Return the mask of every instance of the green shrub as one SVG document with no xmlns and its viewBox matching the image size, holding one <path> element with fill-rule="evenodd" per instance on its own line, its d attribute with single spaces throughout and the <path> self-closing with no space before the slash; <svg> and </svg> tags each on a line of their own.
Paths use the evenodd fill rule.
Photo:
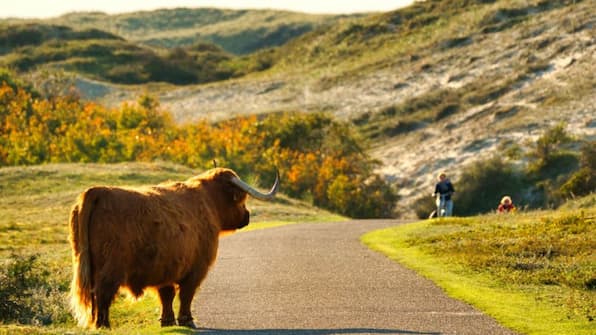
<svg viewBox="0 0 596 335">
<path fill-rule="evenodd" d="M 436 205 L 435 198 L 430 195 L 418 197 L 411 206 L 418 219 L 424 219 L 429 218 L 430 214 L 436 209 Z"/>
<path fill-rule="evenodd" d="M 327 196 L 329 200 L 328 208 L 345 214 L 352 217 L 361 218 L 371 218 L 392 217 L 395 204 L 398 198 L 396 192 L 378 175 L 373 176 L 370 180 L 364 181 L 359 178 L 352 180 L 345 175 L 340 175 L 332 181 L 327 190 Z"/>
<path fill-rule="evenodd" d="M 596 191 L 596 141 L 592 141 L 584 144 L 581 151 L 580 160 L 580 169 L 575 172 L 559 189 L 560 193 L 565 197 L 584 196 Z"/>
<path fill-rule="evenodd" d="M 533 143 L 525 147 L 512 142 L 503 143 L 499 148 L 501 155 L 477 162 L 465 168 L 460 177 L 461 182 L 456 182 L 456 190 L 454 211 L 456 215 L 471 215 L 494 210 L 503 196 L 508 195 L 512 197 L 517 207 L 542 208 L 556 208 L 572 197 L 587 195 L 596 190 L 596 148 L 594 141 L 584 143 L 579 154 L 577 150 L 577 141 L 565 130 L 565 124 L 561 123 L 548 129 Z M 419 218 L 426 218 L 434 206 L 429 198 L 424 197 L 414 201 L 414 210 Z M 529 158 L 528 163 L 524 162 L 524 158 Z"/>
<path fill-rule="evenodd" d="M 556 154 L 561 152 L 563 145 L 571 142 L 572 138 L 566 130 L 566 126 L 564 123 L 560 123 L 546 130 L 542 136 L 541 135 L 531 148 L 531 150 L 528 154 L 531 163 L 528 166 L 528 173 L 535 175 L 536 178 L 539 178 L 552 167 L 553 161 L 556 161 Z"/>
<path fill-rule="evenodd" d="M 513 164 L 505 161 L 497 155 L 489 159 L 477 162 L 464 169 L 458 181 L 455 182 L 456 193 L 454 199 L 455 204 L 454 211 L 457 215 L 470 215 L 487 212 L 495 210 L 501 199 L 505 195 L 511 196 L 516 206 L 520 207 L 525 188 L 528 186 L 523 175 L 515 171 Z"/>
<path fill-rule="evenodd" d="M 17 322 L 23 324 L 46 325 L 58 322 L 64 322 L 71 317 L 66 309 L 66 295 L 67 283 L 58 284 L 51 282 L 50 271 L 39 266 L 37 262 L 37 255 L 26 256 L 12 255 L 7 264 L 0 269 L 0 322 Z"/>
<path fill-rule="evenodd" d="M 543 162 L 539 169 L 529 176 L 539 180 L 557 180 L 557 178 L 563 178 L 579 168 L 579 158 L 577 152 L 569 151 L 565 151 L 561 152 L 557 152 L 550 155 L 547 160 Z"/>
<path fill-rule="evenodd" d="M 593 171 L 596 171 L 596 140 L 588 141 L 583 144 L 581 151 L 580 164 L 582 168 L 587 168 Z"/>
</svg>

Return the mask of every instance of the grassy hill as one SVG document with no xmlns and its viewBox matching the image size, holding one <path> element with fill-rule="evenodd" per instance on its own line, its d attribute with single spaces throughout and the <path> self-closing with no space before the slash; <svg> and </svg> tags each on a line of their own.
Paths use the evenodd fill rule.
<svg viewBox="0 0 596 335">
<path fill-rule="evenodd" d="M 49 24 L 62 25 L 78 29 L 98 29 L 118 35 L 130 41 L 146 45 L 169 48 L 189 46 L 201 42 L 212 42 L 230 53 L 239 55 L 248 54 L 261 49 L 283 45 L 289 40 L 319 27 L 328 26 L 345 17 L 334 15 L 316 15 L 285 11 L 271 10 L 233 10 L 210 8 L 174 8 L 111 15 L 99 12 L 75 12 L 51 19 L 40 21 Z M 12 19 L 8 22 L 19 22 L 19 20 Z"/>
<path fill-rule="evenodd" d="M 151 82 L 164 82 L 176 84 L 197 84 L 228 79 L 268 68 L 273 62 L 267 51 L 246 57 L 236 57 L 281 45 L 294 38 L 319 27 L 328 26 L 339 20 L 344 16 L 313 15 L 291 12 L 267 10 L 224 10 L 209 8 L 177 8 L 112 15 L 96 12 L 71 13 L 57 18 L 42 20 L 24 20 L 12 19 L 0 20 L 0 66 L 7 66 L 22 72 L 28 72 L 40 67 L 59 68 L 78 73 L 90 79 L 122 84 L 141 84 Z"/>
<path fill-rule="evenodd" d="M 338 20 L 342 16 L 322 15 L 315 15 L 292 12 L 271 10 L 229 10 L 210 8 L 178 8 L 113 15 L 107 15 L 99 13 L 74 13 L 57 18 L 54 22 L 79 27 L 95 27 L 118 34 L 130 40 L 150 45 L 165 47 L 185 46 L 194 44 L 198 41 L 208 41 L 218 45 L 228 52 L 239 55 L 248 54 L 263 48 L 273 47 L 285 44 L 288 40 L 322 26 L 327 26 Z"/>
<path fill-rule="evenodd" d="M 33 23 L 0 25 L 0 66 L 13 68 L 22 73 L 35 71 L 41 68 L 56 68 L 78 73 L 89 78 L 123 84 L 138 84 L 150 82 L 166 82 L 176 84 L 202 83 L 230 78 L 235 75 L 235 70 L 225 64 L 233 57 L 213 44 L 205 43 L 198 43 L 188 47 L 169 50 L 156 49 L 126 40 L 116 35 L 93 28 L 77 30 L 65 26 Z"/>
</svg>

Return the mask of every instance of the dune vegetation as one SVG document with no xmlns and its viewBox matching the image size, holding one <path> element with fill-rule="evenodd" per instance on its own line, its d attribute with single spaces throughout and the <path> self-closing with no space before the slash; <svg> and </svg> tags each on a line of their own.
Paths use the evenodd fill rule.
<svg viewBox="0 0 596 335">
<path fill-rule="evenodd" d="M 283 45 L 289 40 L 319 27 L 331 25 L 343 17 L 334 15 L 319 15 L 273 10 L 238 10 L 211 8 L 175 8 L 110 15 L 98 12 L 78 13 L 71 13 L 49 20 L 53 24 L 63 25 L 80 29 L 95 28 L 113 33 L 140 44 L 164 48 L 170 48 L 190 46 L 200 41 L 214 43 L 230 54 L 245 55 L 263 49 Z"/>
<path fill-rule="evenodd" d="M 273 64 L 267 49 L 279 46 L 294 38 L 319 27 L 328 26 L 339 20 L 342 16 L 312 15 L 282 11 L 264 10 L 226 10 L 211 8 L 179 8 L 111 15 L 96 12 L 67 14 L 60 17 L 44 20 L 26 20 L 12 19 L 0 20 L 0 66 L 6 66 L 22 72 L 35 71 L 38 67 L 57 68 L 81 74 L 89 78 L 120 84 L 140 84 L 152 82 L 163 82 L 178 85 L 198 84 L 224 80 L 267 69 Z"/>
<path fill-rule="evenodd" d="M 262 229 L 283 224 L 356 218 L 426 218 L 434 208 L 430 187 L 437 170 L 456 170 L 456 218 L 431 220 L 368 234 L 362 241 L 438 283 L 452 296 L 469 302 L 512 329 L 529 334 L 589 334 L 594 327 L 596 170 L 593 57 L 593 2 L 583 0 L 427 0 L 392 12 L 346 16 L 312 16 L 286 12 L 177 9 L 124 14 L 76 13 L 49 20 L 8 20 L 0 22 L 0 334 L 79 333 L 65 302 L 71 275 L 67 225 L 69 210 L 78 193 L 95 184 L 135 186 L 185 179 L 215 165 L 229 167 L 252 184 L 269 185 L 279 169 L 283 187 L 280 195 L 273 203 L 249 202 L 254 223 L 247 229 Z M 117 324 L 110 334 L 157 333 L 157 297 L 151 292 L 136 302 L 119 295 L 113 310 Z M 492 214 L 501 196 L 511 195 L 519 209 L 512 215 Z M 102 94 L 79 90 L 85 82 Z M 171 333 L 191 333 L 183 328 L 172 328 Z M 110 104 L 94 99 L 104 95 Z"/>
<path fill-rule="evenodd" d="M 462 218 L 441 218 L 369 233 L 362 238 L 363 242 L 373 249 L 385 254 L 392 259 L 413 269 L 436 283 L 446 291 L 448 295 L 467 302 L 491 316 L 504 325 L 523 334 L 593 334 L 596 305 L 596 264 L 594 256 L 596 207 L 596 196 L 593 194 L 568 205 L 573 209 L 567 209 L 507 214 L 492 214 Z"/>
<path fill-rule="evenodd" d="M 65 26 L 28 23 L 15 25 L 0 25 L 0 43 L 3 47 L 0 59 L 0 65 L 22 72 L 30 72 L 40 67 L 60 68 L 65 70 L 82 74 L 90 78 L 123 84 L 138 84 L 150 82 L 163 82 L 181 85 L 183 84 L 202 83 L 227 79 L 235 76 L 235 70 L 227 64 L 233 57 L 217 46 L 209 43 L 196 43 L 188 47 L 168 50 L 159 50 L 127 41 L 118 36 L 95 29 L 75 30 Z"/>
</svg>

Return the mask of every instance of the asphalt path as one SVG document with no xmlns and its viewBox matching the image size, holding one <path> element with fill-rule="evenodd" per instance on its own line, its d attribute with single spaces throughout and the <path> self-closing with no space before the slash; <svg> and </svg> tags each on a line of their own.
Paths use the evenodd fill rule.
<svg viewBox="0 0 596 335">
<path fill-rule="evenodd" d="M 394 334 L 514 334 L 466 303 L 447 297 L 442 290 L 430 281 L 363 245 L 359 239 L 366 232 L 403 223 L 399 221 L 375 220 L 334 223 L 300 224 L 233 234 L 221 239 L 218 259 L 194 300 L 193 311 L 200 334 L 262 335 Z"/>
</svg>

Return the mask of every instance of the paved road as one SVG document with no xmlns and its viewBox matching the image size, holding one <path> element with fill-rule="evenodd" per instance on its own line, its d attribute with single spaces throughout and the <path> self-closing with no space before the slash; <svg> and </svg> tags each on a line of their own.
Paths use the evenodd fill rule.
<svg viewBox="0 0 596 335">
<path fill-rule="evenodd" d="M 396 221 L 376 220 L 318 224 L 301 224 L 235 234 L 221 239 L 218 259 L 195 299 L 193 309 L 201 334 L 264 335 L 395 334 L 514 334 L 467 304 L 449 298 L 434 284 L 376 252 L 370 250 L 360 243 L 359 237 L 367 231 L 400 224 Z"/>
</svg>

